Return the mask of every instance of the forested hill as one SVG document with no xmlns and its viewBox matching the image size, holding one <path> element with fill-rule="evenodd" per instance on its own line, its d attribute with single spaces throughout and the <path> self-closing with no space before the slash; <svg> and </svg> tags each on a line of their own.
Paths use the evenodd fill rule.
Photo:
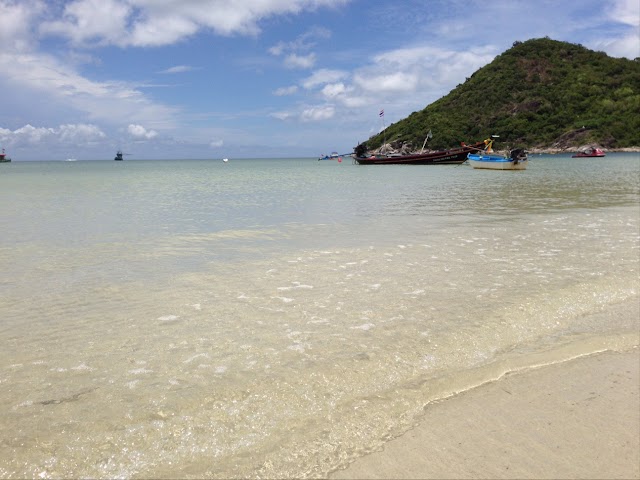
<svg viewBox="0 0 640 480">
<path fill-rule="evenodd" d="M 403 120 L 388 126 L 384 132 L 372 137 L 359 147 L 372 150 L 380 147 L 385 139 L 394 149 L 408 151 L 420 149 L 429 129 L 434 133 L 427 148 L 441 149 L 485 139 L 492 134 L 500 135 L 501 144 L 529 148 L 570 148 L 588 144 L 597 144 L 610 149 L 640 146 L 640 59 L 631 60 L 608 57 L 605 53 L 592 51 L 579 45 L 543 38 L 516 43 L 453 90 L 449 94 Z"/>
</svg>

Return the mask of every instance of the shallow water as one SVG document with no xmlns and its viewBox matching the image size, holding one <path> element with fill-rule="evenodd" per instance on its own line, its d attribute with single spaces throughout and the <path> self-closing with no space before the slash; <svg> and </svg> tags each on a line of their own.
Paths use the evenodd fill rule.
<svg viewBox="0 0 640 480">
<path fill-rule="evenodd" d="M 409 429 L 427 403 L 527 366 L 561 361 L 602 350 L 624 350 L 638 344 L 638 324 L 633 309 L 640 299 L 640 157 L 636 154 L 610 154 L 603 159 L 572 159 L 568 156 L 534 156 L 525 172 L 480 171 L 464 166 L 362 166 L 305 159 L 208 161 L 16 162 L 0 167 L 0 220 L 4 234 L 0 254 L 0 400 L 4 408 L 0 421 L 0 476 L 4 478 L 41 477 L 275 477 L 321 477 Z M 629 315 L 596 316 L 629 304 Z"/>
</svg>

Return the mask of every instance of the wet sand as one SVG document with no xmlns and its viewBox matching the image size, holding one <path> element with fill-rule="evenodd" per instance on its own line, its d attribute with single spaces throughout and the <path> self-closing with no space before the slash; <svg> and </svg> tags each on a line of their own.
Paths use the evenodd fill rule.
<svg viewBox="0 0 640 480">
<path fill-rule="evenodd" d="M 333 472 L 331 479 L 431 479 L 476 478 L 534 478 L 539 479 L 578 478 L 589 479 L 640 479 L 640 348 L 622 353 L 602 353 L 506 376 L 502 379 L 428 406 L 419 425 L 404 435 L 387 443 L 383 450 L 358 459 L 345 470 Z"/>
</svg>

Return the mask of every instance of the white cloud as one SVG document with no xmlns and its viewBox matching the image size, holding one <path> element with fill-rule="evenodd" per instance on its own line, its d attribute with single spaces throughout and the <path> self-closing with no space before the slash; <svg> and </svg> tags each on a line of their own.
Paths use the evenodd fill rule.
<svg viewBox="0 0 640 480">
<path fill-rule="evenodd" d="M 313 67 L 316 61 L 316 56 L 314 53 L 310 53 L 310 54 L 303 56 L 295 54 L 291 54 L 286 57 L 284 63 L 286 67 L 290 68 L 294 68 L 307 69 Z"/>
<path fill-rule="evenodd" d="M 286 120 L 292 117 L 294 115 L 290 112 L 287 112 L 284 111 L 280 112 L 275 112 L 270 114 L 271 117 L 281 120 Z"/>
<path fill-rule="evenodd" d="M 309 107 L 299 115 L 306 122 L 325 120 L 334 117 L 338 108 L 359 109 L 376 108 L 381 105 L 392 105 L 399 116 L 403 116 L 426 105 L 444 94 L 480 67 L 490 62 L 496 56 L 491 46 L 477 49 L 468 52 L 430 46 L 410 46 L 376 54 L 351 73 L 338 70 L 320 69 L 300 82 L 304 88 L 331 102 L 330 108 L 324 104 L 314 107 Z"/>
<path fill-rule="evenodd" d="M 89 43 L 108 44 L 122 44 L 123 39 L 127 38 L 126 26 L 129 17 L 133 12 L 133 7 L 126 2 L 116 0 L 75 0 L 65 5 L 64 11 L 61 19 L 45 22 L 41 25 L 40 29 L 43 34 L 52 34 L 69 38 L 75 44 L 81 45 Z"/>
<path fill-rule="evenodd" d="M 368 97 L 364 96 L 359 96 L 349 95 L 351 96 L 346 96 L 340 99 L 342 104 L 349 108 L 360 108 L 377 104 L 374 100 Z"/>
<path fill-rule="evenodd" d="M 603 38 L 593 44 L 593 48 L 605 51 L 610 55 L 617 57 L 624 57 L 632 59 L 640 57 L 640 37 L 639 33 L 640 21 L 640 2 L 637 0 L 614 0 L 612 8 L 608 9 L 608 15 L 609 19 L 627 26 L 631 27 L 627 33 L 615 38 Z"/>
<path fill-rule="evenodd" d="M 345 71 L 329 69 L 320 69 L 313 72 L 309 77 L 302 81 L 302 86 L 306 89 L 312 89 L 318 86 L 341 80 L 349 76 L 349 74 Z"/>
<path fill-rule="evenodd" d="M 268 51 L 271 54 L 275 56 L 279 56 L 283 54 L 287 47 L 285 43 L 283 42 L 279 42 L 279 43 L 269 48 Z"/>
<path fill-rule="evenodd" d="M 50 144 L 54 143 L 75 146 L 80 146 L 87 145 L 104 140 L 106 136 L 97 126 L 89 124 L 67 124 L 56 127 L 35 127 L 29 124 L 12 131 L 8 129 L 0 129 L 0 142 L 13 145 L 27 145 Z"/>
<path fill-rule="evenodd" d="M 89 143 L 104 139 L 106 136 L 97 126 L 89 124 L 68 124 L 59 126 L 59 132 L 60 140 L 65 143 Z"/>
<path fill-rule="evenodd" d="M 283 55 L 286 52 L 308 51 L 316 45 L 316 40 L 321 39 L 327 39 L 331 37 L 331 33 L 328 29 L 320 27 L 314 27 L 298 37 L 292 42 L 285 42 L 281 41 L 268 49 L 268 52 L 275 56 Z"/>
<path fill-rule="evenodd" d="M 277 89 L 272 93 L 276 96 L 286 96 L 295 94 L 298 90 L 298 87 L 295 85 L 287 87 L 282 87 Z"/>
<path fill-rule="evenodd" d="M 42 27 L 42 32 L 66 37 L 78 44 L 112 44 L 122 46 L 157 46 L 171 44 L 205 29 L 209 29 L 221 35 L 257 35 L 260 31 L 259 22 L 276 15 L 295 14 L 323 7 L 333 7 L 347 3 L 348 0 L 250 0 L 236 1 L 204 0 L 196 1 L 174 0 L 73 0 L 65 6 L 64 15 L 59 19 L 47 22 Z"/>
<path fill-rule="evenodd" d="M 396 73 L 373 75 L 356 75 L 354 79 L 354 83 L 365 91 L 374 92 L 413 92 L 418 84 L 418 79 L 417 74 L 400 72 L 394 72 Z"/>
<path fill-rule="evenodd" d="M 8 83 L 11 88 L 30 91 L 32 96 L 44 96 L 51 103 L 58 104 L 57 108 L 77 111 L 81 117 L 86 117 L 92 121 L 99 121 L 118 126 L 123 118 L 136 123 L 151 123 L 168 128 L 174 125 L 176 109 L 152 102 L 143 92 L 124 83 L 116 82 L 97 82 L 90 80 L 75 72 L 73 68 L 48 55 L 26 53 L 22 54 L 0 53 L 0 71 L 4 72 L 2 82 Z"/>
<path fill-rule="evenodd" d="M 194 70 L 194 67 L 189 66 L 185 65 L 177 65 L 179 66 L 174 66 L 167 69 L 159 72 L 159 73 L 164 74 L 171 74 L 182 73 L 192 71 Z"/>
<path fill-rule="evenodd" d="M 127 128 L 127 132 L 133 139 L 140 140 L 149 140 L 154 138 L 159 134 L 153 130 L 148 130 L 141 125 L 131 124 Z"/>
<path fill-rule="evenodd" d="M 305 122 L 326 120 L 332 118 L 335 114 L 335 107 L 331 105 L 325 105 L 323 106 L 313 107 L 303 110 L 300 116 L 300 119 Z"/>
<path fill-rule="evenodd" d="M 221 147 L 224 145 L 224 141 L 219 139 L 220 140 L 212 140 L 209 145 L 211 146 L 209 147 L 216 148 Z"/>
<path fill-rule="evenodd" d="M 342 83 L 337 83 L 333 84 L 326 84 L 322 90 L 322 93 L 325 97 L 332 98 L 345 94 L 347 91 L 347 87 Z"/>
<path fill-rule="evenodd" d="M 615 21 L 635 27 L 640 26 L 640 2 L 637 0 L 613 0 L 613 6 L 609 11 L 609 18 Z M 640 42 L 636 32 L 636 41 Z"/>
<path fill-rule="evenodd" d="M 318 27 L 314 27 L 290 42 L 279 42 L 268 49 L 269 53 L 275 56 L 285 55 L 284 64 L 285 68 L 298 69 L 307 69 L 311 68 L 315 65 L 317 58 L 314 52 L 304 54 L 300 52 L 307 52 L 316 45 L 316 40 L 330 38 L 331 32 L 324 28 Z"/>
<path fill-rule="evenodd" d="M 624 57 L 632 59 L 640 57 L 640 39 L 637 33 L 633 33 L 626 36 L 613 39 L 603 39 L 596 43 L 593 48 L 597 50 L 607 51 L 609 55 L 616 57 Z"/>
<path fill-rule="evenodd" d="M 34 36 L 32 31 L 32 24 L 37 16 L 43 12 L 45 8 L 43 2 L 38 0 L 23 0 L 20 2 L 8 2 L 0 0 L 0 45 L 2 50 L 7 51 L 24 51 L 30 49 L 34 41 Z"/>
</svg>

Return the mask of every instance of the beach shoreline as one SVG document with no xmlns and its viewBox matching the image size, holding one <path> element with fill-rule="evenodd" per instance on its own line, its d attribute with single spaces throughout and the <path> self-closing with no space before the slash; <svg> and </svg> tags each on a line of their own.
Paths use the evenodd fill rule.
<svg viewBox="0 0 640 480">
<path fill-rule="evenodd" d="M 418 425 L 403 435 L 388 442 L 383 450 L 358 458 L 346 469 L 330 473 L 330 479 L 348 479 L 509 478 L 640 478 L 640 349 L 636 347 L 623 352 L 604 352 L 508 375 L 495 382 L 488 383 L 450 398 L 428 405 Z"/>
<path fill-rule="evenodd" d="M 531 147 L 526 150 L 531 154 L 549 154 L 549 155 L 577 153 L 587 146 L 587 145 L 580 147 L 563 148 L 553 147 Z M 607 153 L 636 153 L 640 152 L 640 147 L 634 146 L 635 147 L 619 148 L 604 148 L 599 145 L 597 146 L 602 149 Z"/>
</svg>

